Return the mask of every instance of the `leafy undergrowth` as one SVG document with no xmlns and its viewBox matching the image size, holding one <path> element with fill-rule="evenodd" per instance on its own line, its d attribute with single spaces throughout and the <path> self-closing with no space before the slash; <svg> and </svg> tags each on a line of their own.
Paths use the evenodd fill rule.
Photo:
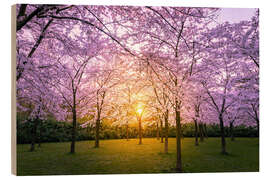
<svg viewBox="0 0 270 180">
<path fill-rule="evenodd" d="M 143 139 L 143 145 L 138 145 L 138 139 L 132 139 L 128 141 L 124 140 L 104 140 L 100 141 L 100 148 L 93 148 L 94 141 L 82 141 L 76 143 L 76 154 L 69 154 L 70 143 L 43 143 L 41 148 L 36 148 L 36 152 L 29 152 L 30 145 L 25 144 L 17 146 L 17 175 L 47 175 L 90 174 L 96 174 L 151 173 L 174 173 L 176 161 L 176 143 L 174 138 L 169 138 L 169 154 L 163 154 L 164 144 L 153 138 Z M 227 138 L 227 143 L 228 155 L 222 155 L 220 152 L 220 138 L 208 138 L 198 146 L 194 146 L 194 138 L 184 138 L 182 141 L 182 159 L 184 172 L 192 173 L 197 172 L 236 172 L 259 171 L 259 142 L 258 138 L 238 138 L 233 143 Z"/>
</svg>

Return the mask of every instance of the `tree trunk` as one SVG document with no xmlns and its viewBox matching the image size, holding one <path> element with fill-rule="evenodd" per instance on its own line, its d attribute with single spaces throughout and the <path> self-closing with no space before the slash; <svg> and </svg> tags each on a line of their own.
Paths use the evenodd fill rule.
<svg viewBox="0 0 270 180">
<path fill-rule="evenodd" d="M 257 130 L 257 137 L 259 137 L 259 120 L 260 119 L 256 118 Z"/>
<path fill-rule="evenodd" d="M 200 121 L 199 126 L 199 130 L 200 138 L 200 142 L 203 142 L 204 141 L 204 137 L 202 124 Z"/>
<path fill-rule="evenodd" d="M 176 146 L 177 144 L 176 149 L 177 147 L 176 153 L 177 153 L 176 170 L 178 172 L 182 172 L 182 166 L 181 149 L 181 123 L 180 112 L 179 108 L 180 110 L 180 105 L 177 97 L 175 97 L 175 111 L 176 119 L 175 117 L 176 123 Z M 175 80 L 175 87 L 177 87 L 177 77 Z"/>
<path fill-rule="evenodd" d="M 156 137 L 157 135 L 157 140 L 161 139 L 160 138 L 159 133 L 160 135 L 159 130 L 158 120 L 156 123 L 156 127 L 157 131 L 156 134 L 157 132 Z"/>
<path fill-rule="evenodd" d="M 198 120 L 194 119 L 195 129 L 195 146 L 198 146 L 199 145 L 198 140 L 198 126 L 197 121 Z"/>
<path fill-rule="evenodd" d="M 258 113 L 256 109 L 256 105 L 254 104 L 252 104 L 252 108 L 255 114 L 255 118 L 257 126 L 257 137 L 259 137 L 259 118 Z"/>
<path fill-rule="evenodd" d="M 74 154 L 75 152 L 75 148 L 76 134 L 77 127 L 75 126 L 77 125 L 76 120 L 76 110 L 74 106 L 72 111 L 73 115 L 73 120 L 72 125 L 73 123 L 72 130 L 72 134 L 70 135 L 72 135 L 71 139 L 72 137 L 71 148 L 70 153 Z"/>
<path fill-rule="evenodd" d="M 207 127 L 205 122 L 203 125 L 203 126 L 205 138 L 208 138 Z"/>
<path fill-rule="evenodd" d="M 161 139 L 161 143 L 163 143 L 163 122 L 164 121 L 160 120 L 160 133 Z"/>
<path fill-rule="evenodd" d="M 165 137 L 164 152 L 167 153 L 168 153 L 168 113 L 169 113 L 167 108 L 166 112 L 165 117 L 164 121 L 165 119 Z"/>
<path fill-rule="evenodd" d="M 139 119 L 139 144 L 142 144 L 142 128 L 141 121 L 141 117 L 140 115 L 138 121 Z"/>
<path fill-rule="evenodd" d="M 35 149 L 35 145 L 37 138 L 37 130 L 38 122 L 38 118 L 37 116 L 34 120 L 33 126 L 31 132 L 32 136 L 31 141 L 30 152 L 33 152 Z"/>
<path fill-rule="evenodd" d="M 177 107 L 176 105 L 176 110 L 175 109 L 176 115 L 176 138 L 177 150 L 177 154 L 176 169 L 177 172 L 182 172 L 182 166 L 181 151 L 181 127 L 180 116 L 180 112 L 177 108 L 178 107 L 178 103 L 176 103 Z"/>
<path fill-rule="evenodd" d="M 126 140 L 128 141 L 129 140 L 128 127 L 128 123 L 126 126 Z"/>
<path fill-rule="evenodd" d="M 228 154 L 226 151 L 226 144 L 225 135 L 224 126 L 223 117 L 221 113 L 219 116 L 220 125 L 221 137 L 221 153 L 224 154 Z"/>
<path fill-rule="evenodd" d="M 234 135 L 234 131 L 233 122 L 230 122 L 230 131 L 231 141 L 234 141 L 235 140 Z"/>
<path fill-rule="evenodd" d="M 98 116 L 96 122 L 96 127 L 95 142 L 95 148 L 99 148 L 99 136 L 100 122 L 100 114 L 98 111 Z"/>
<path fill-rule="evenodd" d="M 77 129 L 77 124 L 76 119 L 77 121 L 76 114 L 76 93 L 77 92 L 73 91 L 73 104 L 72 109 L 73 119 L 72 126 L 73 124 L 72 128 L 71 139 L 72 137 L 71 148 L 70 153 L 73 154 L 75 153 L 75 144 L 77 132 L 76 133 Z"/>
<path fill-rule="evenodd" d="M 38 124 L 40 125 L 39 132 L 38 145 L 39 148 L 41 148 L 42 134 L 42 129 L 43 131 L 41 122 Z"/>
</svg>

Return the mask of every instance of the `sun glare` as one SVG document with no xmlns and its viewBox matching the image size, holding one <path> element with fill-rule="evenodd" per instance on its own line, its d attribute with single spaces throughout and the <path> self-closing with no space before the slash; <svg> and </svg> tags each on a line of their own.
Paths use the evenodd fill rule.
<svg viewBox="0 0 270 180">
<path fill-rule="evenodd" d="M 139 103 L 136 108 L 136 110 L 137 114 L 141 115 L 143 113 L 143 109 L 144 109 L 143 105 Z"/>
<path fill-rule="evenodd" d="M 144 109 L 138 108 L 137 111 L 138 114 L 141 114 L 143 110 Z"/>
</svg>

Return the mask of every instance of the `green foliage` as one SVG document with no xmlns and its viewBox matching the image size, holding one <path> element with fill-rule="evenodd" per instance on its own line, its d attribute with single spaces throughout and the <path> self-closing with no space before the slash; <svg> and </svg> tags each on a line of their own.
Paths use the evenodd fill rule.
<svg viewBox="0 0 270 180">
<path fill-rule="evenodd" d="M 69 122 L 61 122 L 57 121 L 52 117 L 48 117 L 48 120 L 39 123 L 37 131 L 40 142 L 62 142 L 71 141 L 71 132 L 72 124 Z M 30 143 L 32 135 L 31 134 L 31 130 L 33 123 L 29 120 L 27 120 L 27 115 L 22 113 L 17 113 L 17 143 L 20 144 Z M 105 121 L 101 124 L 100 135 L 100 139 L 117 139 L 126 138 L 126 126 L 111 126 L 111 124 Z M 78 124 L 77 141 L 84 140 L 91 140 L 95 139 L 95 128 L 93 127 L 81 128 L 79 122 Z M 234 127 L 234 137 L 256 137 L 256 128 L 252 127 L 247 127 L 242 125 Z M 195 132 L 194 123 L 188 123 L 182 125 L 182 133 L 184 137 L 194 137 Z M 207 132 L 209 137 L 220 137 L 220 132 L 219 125 L 215 124 L 207 125 Z M 154 125 L 143 128 L 143 137 L 156 137 L 157 131 L 155 123 Z M 128 138 L 138 138 L 138 131 L 137 126 L 133 126 L 128 128 Z M 176 128 L 173 126 L 169 126 L 169 137 L 176 137 Z M 225 134 L 228 138 L 230 136 L 230 132 L 229 127 L 225 127 Z M 81 123 L 86 120 L 81 119 Z"/>
<path fill-rule="evenodd" d="M 40 142 L 60 142 L 69 141 L 71 138 L 71 130 L 72 126 L 71 123 L 65 122 L 59 122 L 55 121 L 52 117 L 49 117 L 48 120 L 44 121 L 39 120 L 37 132 L 37 135 Z M 22 144 L 26 143 L 30 143 L 32 135 L 31 130 L 33 126 L 33 122 L 29 119 L 27 119 L 23 116 L 17 116 L 17 143 Z"/>
<path fill-rule="evenodd" d="M 138 139 L 122 140 L 100 140 L 100 148 L 94 148 L 94 141 L 82 141 L 76 143 L 76 153 L 72 155 L 69 153 L 70 143 L 44 143 L 41 148 L 37 148 L 35 152 L 29 152 L 29 145 L 25 144 L 17 146 L 17 165 L 18 175 L 52 175 L 56 174 L 60 175 L 69 174 L 101 174 L 116 173 L 120 174 L 127 173 L 173 173 L 176 162 L 176 142 L 175 138 L 169 138 L 169 154 L 163 154 L 164 144 L 157 140 L 152 138 L 145 138 L 142 145 L 138 145 Z M 194 146 L 194 138 L 184 138 L 182 141 L 182 152 L 183 170 L 188 173 L 197 172 L 238 172 L 259 171 L 259 145 L 258 138 L 238 138 L 234 141 L 227 140 L 227 147 L 229 154 L 225 156 L 220 153 L 220 138 L 209 138 L 198 146 Z"/>
</svg>

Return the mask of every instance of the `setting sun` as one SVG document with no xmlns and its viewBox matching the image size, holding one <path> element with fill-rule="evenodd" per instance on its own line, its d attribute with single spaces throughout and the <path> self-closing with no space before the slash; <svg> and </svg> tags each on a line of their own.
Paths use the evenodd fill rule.
<svg viewBox="0 0 270 180">
<path fill-rule="evenodd" d="M 143 112 L 144 108 L 143 104 L 139 103 L 138 105 L 137 103 L 136 111 L 140 116 Z"/>
<path fill-rule="evenodd" d="M 138 110 L 137 108 L 137 113 L 140 114 L 143 112 L 143 109 L 139 108 Z"/>
</svg>

